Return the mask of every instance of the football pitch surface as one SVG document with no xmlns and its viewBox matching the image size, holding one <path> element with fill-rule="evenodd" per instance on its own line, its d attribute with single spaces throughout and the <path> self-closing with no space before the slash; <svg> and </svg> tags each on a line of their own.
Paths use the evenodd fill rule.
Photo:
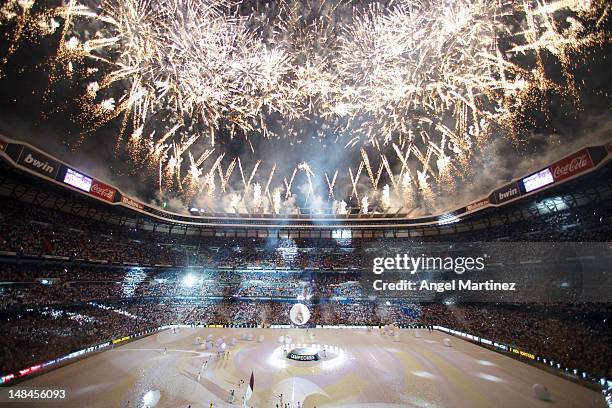
<svg viewBox="0 0 612 408">
<path fill-rule="evenodd" d="M 454 408 L 495 407 L 606 407 L 600 393 L 540 369 L 438 331 L 432 333 L 422 329 L 401 329 L 398 341 L 377 329 L 242 329 L 220 328 L 180 328 L 175 331 L 168 329 L 118 347 L 91 356 L 18 384 L 18 388 L 65 389 L 67 398 L 63 401 L 4 404 L 10 407 L 68 407 L 115 408 L 136 407 L 209 408 L 212 401 L 214 407 L 241 407 L 251 374 L 254 373 L 254 393 L 245 406 L 260 408 L 282 406 L 287 403 L 293 408 L 331 407 L 450 407 Z M 297 347 L 317 348 L 322 360 L 301 362 L 287 359 L 284 352 Z M 540 401 L 533 396 L 532 387 L 536 383 L 545 385 L 551 392 L 551 401 Z M 226 343 L 228 353 L 224 356 L 218 355 L 216 344 Z M 290 337 L 290 344 L 281 343 L 281 336 Z M 444 338 L 451 338 L 451 348 L 444 345 Z M 230 402 L 230 391 L 234 389 L 234 401 Z"/>
</svg>

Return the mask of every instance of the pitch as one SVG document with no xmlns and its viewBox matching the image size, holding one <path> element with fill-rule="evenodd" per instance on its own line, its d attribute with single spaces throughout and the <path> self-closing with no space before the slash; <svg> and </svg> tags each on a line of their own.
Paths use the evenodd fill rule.
<svg viewBox="0 0 612 408">
<path fill-rule="evenodd" d="M 39 388 L 65 388 L 69 399 L 61 403 L 44 403 L 47 406 L 106 408 L 111 407 L 144 407 L 143 398 L 148 391 L 160 391 L 156 407 L 211 407 L 242 406 L 242 400 L 252 371 L 254 375 L 254 394 L 246 406 L 259 407 L 274 407 L 289 403 L 294 407 L 379 407 L 605 407 L 601 394 L 537 368 L 451 336 L 452 347 L 444 346 L 445 333 L 422 330 L 401 330 L 399 342 L 377 330 L 331 329 L 223 329 L 181 328 L 175 333 L 170 329 L 93 356 L 34 378 L 20 385 Z M 289 336 L 293 346 L 313 346 L 325 351 L 326 357 L 318 362 L 298 362 L 285 359 L 280 336 Z M 207 350 L 204 344 L 196 344 L 198 336 L 203 343 L 211 336 L 215 340 L 225 336 L 228 354 L 219 357 L 216 348 Z M 552 401 L 546 402 L 534 399 L 531 388 L 534 383 L 544 384 L 551 391 Z M 236 398 L 233 403 L 227 402 L 232 389 Z"/>
</svg>

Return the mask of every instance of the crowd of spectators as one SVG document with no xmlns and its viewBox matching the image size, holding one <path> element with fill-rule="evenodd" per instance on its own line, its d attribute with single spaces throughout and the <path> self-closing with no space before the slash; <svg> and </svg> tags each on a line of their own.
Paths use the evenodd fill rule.
<svg viewBox="0 0 612 408">
<path fill-rule="evenodd" d="M 443 326 L 463 331 L 516 347 L 561 363 L 567 367 L 577 368 L 588 367 L 590 373 L 600 377 L 612 378 L 612 327 L 609 322 L 612 317 L 612 307 L 605 303 L 596 304 L 590 303 L 564 304 L 534 304 L 488 304 L 466 305 L 429 305 L 422 312 L 422 323 Z"/>
<path fill-rule="evenodd" d="M 432 237 L 406 238 L 379 238 L 351 240 L 335 239 L 284 239 L 226 238 L 170 234 L 124 227 L 44 208 L 39 208 L 5 198 L 0 198 L 0 255 L 31 258 L 50 257 L 61 257 L 66 260 L 85 262 L 91 261 L 112 264 L 191 266 L 215 268 L 237 268 L 324 270 L 358 270 L 366 266 L 369 250 L 380 250 L 390 247 L 409 249 L 422 242 L 493 241 L 606 241 L 612 234 L 612 226 L 610 220 L 612 209 L 588 207 L 559 212 L 527 222 L 516 222 L 485 229 Z"/>
<path fill-rule="evenodd" d="M 0 369 L 3 374 L 13 373 L 18 370 L 54 359 L 89 346 L 144 330 L 151 327 L 150 323 L 144 319 L 119 313 L 89 305 L 81 305 L 62 308 L 48 308 L 38 311 L 25 311 L 18 313 L 0 315 L 0 346 L 3 350 L 0 354 Z"/>
<path fill-rule="evenodd" d="M 521 349 L 558 362 L 564 366 L 586 371 L 598 377 L 611 377 L 612 345 L 612 332 L 609 325 L 612 309 L 608 304 L 462 304 L 448 305 L 436 303 L 414 304 L 403 301 L 365 301 L 355 302 L 330 300 L 325 302 L 307 303 L 311 310 L 310 325 L 358 325 L 379 326 L 388 324 L 407 325 L 437 325 L 459 330 Z M 0 364 L 4 372 L 26 367 L 68 353 L 77 349 L 135 332 L 168 324 L 189 324 L 258 325 L 264 326 L 290 324 L 289 311 L 294 301 L 183 298 L 133 298 L 105 304 L 91 303 L 62 307 L 54 307 L 3 314 L 0 329 L 4 352 Z"/>
<path fill-rule="evenodd" d="M 365 296 L 355 274 L 329 273 L 315 273 L 311 271 L 223 271 L 200 268 L 147 268 L 123 266 L 91 265 L 48 261 L 40 262 L 31 260 L 26 262 L 0 261 L 0 311 L 63 304 L 68 304 L 91 301 L 112 301 L 120 299 L 155 297 L 177 297 L 274 298 L 297 299 L 326 298 L 342 298 L 359 299 Z"/>
<path fill-rule="evenodd" d="M 366 293 L 360 281 L 360 271 L 372 266 L 367 263 L 372 251 L 389 252 L 409 251 L 419 244 L 411 239 L 377 238 L 372 240 L 219 238 L 158 233 L 110 224 L 0 198 L 0 335 L 3 350 L 0 367 L 4 373 L 39 363 L 84 347 L 138 331 L 167 324 L 205 324 L 262 325 L 289 324 L 289 307 L 298 300 L 308 304 L 312 311 L 311 324 L 381 325 L 391 323 L 440 325 L 511 345 L 599 376 L 611 377 L 612 337 L 609 321 L 612 311 L 608 304 L 558 303 L 504 304 L 489 303 L 473 304 L 413 303 L 399 299 L 374 299 Z M 553 214 L 523 223 L 517 222 L 483 230 L 441 237 L 436 240 L 492 241 L 607 240 L 611 236 L 610 209 L 581 208 Z"/>
<path fill-rule="evenodd" d="M 121 268 L 82 266 L 67 264 L 30 262 L 24 263 L 0 262 L 0 310 L 15 309 L 37 306 L 63 304 L 69 304 L 96 299 L 121 297 L 124 292 L 124 287 L 129 286 L 128 270 Z"/>
<path fill-rule="evenodd" d="M 14 310 L 51 305 L 60 305 L 91 301 L 115 301 L 121 299 L 158 297 L 175 298 L 186 297 L 209 298 L 259 298 L 289 300 L 322 300 L 355 301 L 368 300 L 374 297 L 391 299 L 408 296 L 415 301 L 498 302 L 549 302 L 606 301 L 607 264 L 596 259 L 592 261 L 566 262 L 562 265 L 555 261 L 547 262 L 525 263 L 519 258 L 516 265 L 493 266 L 481 272 L 458 275 L 451 271 L 422 271 L 417 274 L 387 271 L 384 275 L 376 275 L 369 270 L 347 272 L 300 270 L 225 270 L 197 267 L 141 267 L 122 265 L 99 265 L 65 261 L 0 259 L 0 311 Z M 408 279 L 420 285 L 424 280 L 436 285 L 459 278 L 476 282 L 515 282 L 514 291 L 489 290 L 437 292 L 436 287 L 407 291 L 379 290 L 382 281 L 393 283 Z"/>
</svg>

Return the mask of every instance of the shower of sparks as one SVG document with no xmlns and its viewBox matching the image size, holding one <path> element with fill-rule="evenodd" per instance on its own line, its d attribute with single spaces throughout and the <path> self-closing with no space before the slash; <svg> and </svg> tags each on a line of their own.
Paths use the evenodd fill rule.
<svg viewBox="0 0 612 408">
<path fill-rule="evenodd" d="M 327 187 L 332 200 L 337 176 L 351 182 L 351 196 L 371 207 L 382 176 L 385 180 L 381 198 L 385 210 L 394 202 L 409 210 L 418 198 L 431 208 L 439 191 L 453 188 L 458 179 L 470 173 L 470 160 L 492 141 L 493 133 L 512 138 L 523 128 L 516 113 L 535 104 L 544 89 L 580 101 L 573 72 L 585 50 L 596 48 L 609 41 L 610 5 L 604 0 L 515 1 L 497 0 L 403 0 L 387 2 L 351 2 L 344 0 L 286 1 L 259 4 L 226 0 L 70 0 L 55 8 L 34 0 L 11 0 L 0 7 L 0 22 L 9 44 L 0 64 L 0 73 L 22 44 L 45 37 L 57 38 L 57 50 L 51 61 L 49 82 L 72 81 L 83 85 L 80 116 L 90 137 L 96 137 L 96 128 L 116 119 L 120 125 L 115 144 L 119 152 L 125 151 L 135 164 L 155 173 L 159 191 L 182 196 L 185 201 L 225 197 L 231 204 L 215 206 L 233 210 L 251 200 L 250 188 L 257 193 L 254 210 L 271 207 L 277 213 L 282 206 L 281 189 L 287 201 L 292 196 L 291 187 L 298 169 L 308 178 L 307 201 L 319 184 Z M 214 163 L 207 161 L 223 138 L 243 138 L 257 159 L 256 147 L 284 139 L 297 144 L 311 138 L 360 150 L 361 161 L 338 175 L 338 168 L 316 169 L 305 161 L 289 165 L 290 176 L 274 163 L 266 163 L 268 178 L 256 179 L 261 160 L 257 160 L 247 180 L 240 159 L 221 152 Z M 234 192 L 231 178 L 237 161 L 243 183 L 243 192 Z M 550 79 L 544 63 L 556 62 L 562 75 Z M 359 184 L 364 166 L 371 185 Z M 397 157 L 392 166 L 385 154 L 393 150 Z M 373 167 L 369 157 L 380 155 L 380 161 Z M 335 171 L 331 182 L 326 174 Z"/>
</svg>

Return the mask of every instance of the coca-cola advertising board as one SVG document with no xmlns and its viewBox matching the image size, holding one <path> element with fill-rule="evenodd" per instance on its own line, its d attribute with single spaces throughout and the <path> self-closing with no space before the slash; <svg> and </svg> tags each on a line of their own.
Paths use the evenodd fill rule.
<svg viewBox="0 0 612 408">
<path fill-rule="evenodd" d="M 90 194 L 101 199 L 105 200 L 109 202 L 114 202 L 116 192 L 115 188 L 108 185 L 97 180 L 94 180 L 89 191 Z"/>
<path fill-rule="evenodd" d="M 559 181 L 583 172 L 593 167 L 593 163 L 591 158 L 587 149 L 582 149 L 576 153 L 555 163 L 550 166 L 551 172 L 555 181 Z"/>
</svg>

